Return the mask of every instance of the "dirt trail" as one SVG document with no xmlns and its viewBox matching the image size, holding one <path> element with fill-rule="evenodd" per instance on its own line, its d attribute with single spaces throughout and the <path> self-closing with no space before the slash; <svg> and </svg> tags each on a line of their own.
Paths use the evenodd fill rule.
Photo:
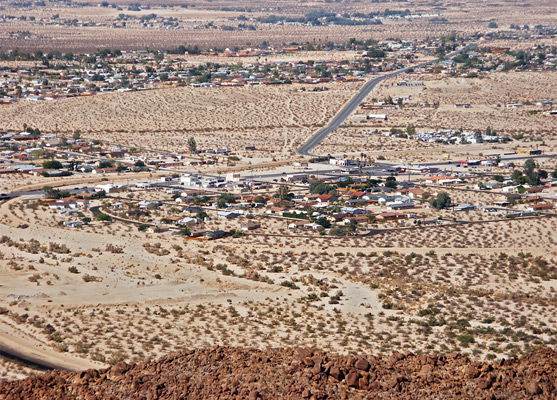
<svg viewBox="0 0 557 400">
<path fill-rule="evenodd" d="M 94 368 L 102 368 L 106 366 L 105 364 L 75 357 L 62 353 L 57 352 L 53 349 L 48 347 L 30 335 L 13 326 L 8 325 L 4 321 L 0 321 L 0 353 L 4 353 L 9 356 L 35 364 L 48 369 L 60 369 L 74 372 Z"/>
</svg>

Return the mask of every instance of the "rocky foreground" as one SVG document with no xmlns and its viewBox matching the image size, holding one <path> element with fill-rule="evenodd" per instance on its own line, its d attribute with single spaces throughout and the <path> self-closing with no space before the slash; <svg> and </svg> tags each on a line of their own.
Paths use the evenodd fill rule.
<svg viewBox="0 0 557 400">
<path fill-rule="evenodd" d="M 537 350 L 522 358 L 498 361 L 492 364 L 475 362 L 460 354 L 430 355 L 395 354 L 385 359 L 370 357 L 339 356 L 312 349 L 286 349 L 260 350 L 229 348 L 207 348 L 172 354 L 155 361 L 139 365 L 121 362 L 107 369 L 70 373 L 54 371 L 19 381 L 0 381 L 0 399 L 119 399 L 250 399 L 507 399 L 557 399 L 557 351 L 548 349 Z"/>
</svg>

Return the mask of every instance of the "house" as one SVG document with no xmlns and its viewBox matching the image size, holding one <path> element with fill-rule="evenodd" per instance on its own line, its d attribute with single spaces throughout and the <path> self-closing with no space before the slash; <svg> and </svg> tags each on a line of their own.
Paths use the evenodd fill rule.
<svg viewBox="0 0 557 400">
<path fill-rule="evenodd" d="M 408 189 L 408 196 L 413 199 L 423 199 L 427 192 L 423 189 L 419 188 L 410 188 L 412 189 Z"/>
<path fill-rule="evenodd" d="M 456 178 L 448 176 L 434 176 L 436 177 L 431 177 L 427 178 L 425 182 L 430 184 L 447 185 L 458 184 L 463 182 L 460 178 Z"/>
<path fill-rule="evenodd" d="M 204 209 L 198 206 L 186 206 L 182 208 L 183 213 L 184 212 L 195 213 L 202 211 Z"/>
<path fill-rule="evenodd" d="M 217 217 L 223 219 L 228 219 L 226 220 L 234 219 L 242 215 L 240 212 L 230 211 L 221 211 L 217 212 Z"/>
<path fill-rule="evenodd" d="M 460 204 L 454 207 L 454 211 L 470 211 L 475 209 L 475 206 L 470 204 Z"/>
<path fill-rule="evenodd" d="M 295 221 L 288 224 L 288 229 L 305 229 L 306 225 L 307 225 L 311 222 L 307 221 Z"/>
<path fill-rule="evenodd" d="M 197 230 L 192 230 L 191 233 L 190 237 L 194 238 L 206 236 L 205 235 L 212 231 L 203 229 L 199 229 Z"/>
<path fill-rule="evenodd" d="M 320 196 L 319 194 L 309 194 L 303 197 L 303 199 L 304 201 L 309 202 L 316 202 Z"/>
<path fill-rule="evenodd" d="M 535 204 L 531 205 L 526 209 L 529 211 L 537 212 L 540 211 L 552 210 L 554 208 L 553 204 L 549 203 L 541 203 L 539 204 Z"/>
<path fill-rule="evenodd" d="M 286 176 L 286 180 L 287 182 L 306 181 L 309 179 L 309 175 L 307 174 L 299 173 L 297 174 L 289 174 Z"/>
<path fill-rule="evenodd" d="M 197 224 L 199 224 L 202 222 L 201 220 L 197 218 L 186 217 L 184 218 L 178 219 L 176 222 L 177 225 L 184 225 L 189 227 L 194 226 Z"/>
<path fill-rule="evenodd" d="M 357 216 L 345 217 L 342 222 L 342 224 L 347 225 L 349 225 L 353 219 L 358 224 L 366 224 L 370 221 L 369 220 L 366 215 L 361 215 Z"/>
<path fill-rule="evenodd" d="M 406 81 L 402 80 L 404 81 L 399 81 L 397 84 L 397 86 L 402 86 L 419 87 L 424 86 L 423 81 Z"/>
<path fill-rule="evenodd" d="M 113 167 L 115 168 L 100 168 L 94 169 L 90 172 L 93 174 L 100 174 L 113 173 L 117 172 L 117 168 Z"/>
<path fill-rule="evenodd" d="M 138 202 L 137 205 L 140 208 L 151 208 L 155 207 L 155 208 L 160 205 L 160 202 L 158 201 L 152 201 L 142 200 Z"/>
<path fill-rule="evenodd" d="M 229 182 L 239 182 L 241 179 L 241 175 L 238 173 L 228 173 L 226 176 L 226 181 Z"/>
<path fill-rule="evenodd" d="M 358 215 L 364 214 L 368 214 L 369 212 L 359 208 L 344 206 L 345 207 L 341 207 L 341 212 L 349 214 Z"/>
<path fill-rule="evenodd" d="M 247 223 L 242 225 L 241 228 L 242 231 L 250 231 L 255 230 L 261 227 L 261 224 L 257 222 L 251 221 L 250 221 Z"/>
<path fill-rule="evenodd" d="M 376 214 L 376 220 L 381 221 L 396 220 L 403 219 L 407 218 L 405 214 L 401 214 L 389 212 L 383 212 L 385 213 L 380 213 Z"/>
<path fill-rule="evenodd" d="M 146 230 L 147 233 L 158 233 L 170 231 L 168 227 L 154 226 L 149 226 Z"/>
<path fill-rule="evenodd" d="M 89 200 L 87 199 L 76 199 L 75 202 L 76 206 L 80 208 L 85 208 L 89 206 Z"/>
<path fill-rule="evenodd" d="M 342 195 L 343 198 L 348 199 L 358 199 L 362 198 L 365 194 L 365 192 L 363 192 L 355 190 L 346 190 Z"/>
<path fill-rule="evenodd" d="M 226 236 L 227 236 L 227 232 L 220 230 L 214 230 L 216 231 L 211 231 L 207 232 L 203 235 L 206 239 L 211 240 L 222 238 Z"/>
<path fill-rule="evenodd" d="M 346 214 L 333 214 L 325 217 L 328 221 L 332 223 L 336 223 L 345 219 L 346 218 Z"/>
<path fill-rule="evenodd" d="M 138 188 L 146 189 L 150 188 L 154 186 L 154 184 L 149 182 L 139 182 L 134 185 Z"/>
<path fill-rule="evenodd" d="M 272 199 L 267 202 L 267 205 L 271 207 L 271 211 L 277 212 L 290 207 L 292 206 L 292 203 L 286 200 L 274 199 Z M 276 210 L 279 209 L 281 210 Z"/>
<path fill-rule="evenodd" d="M 328 194 L 324 194 L 319 196 L 318 195 L 317 202 L 321 203 L 325 203 L 337 201 L 338 199 L 338 197 L 333 195 Z"/>
<path fill-rule="evenodd" d="M 309 223 L 304 226 L 305 229 L 317 230 L 321 230 L 325 228 L 321 225 L 316 223 Z"/>
<path fill-rule="evenodd" d="M 332 158 L 329 160 L 329 164 L 331 165 L 342 166 L 347 166 L 354 165 L 357 163 L 353 160 L 349 159 L 340 159 Z"/>
<path fill-rule="evenodd" d="M 72 208 L 76 208 L 76 204 L 75 202 L 67 201 L 56 201 L 56 202 L 49 204 L 49 208 L 52 209 L 59 209 Z"/>
<path fill-rule="evenodd" d="M 382 120 L 386 121 L 388 120 L 388 116 L 385 114 L 369 114 L 367 117 L 367 119 L 372 120 Z"/>
<path fill-rule="evenodd" d="M 102 184 L 94 187 L 94 191 L 96 192 L 100 192 L 103 191 L 107 193 L 109 193 L 115 189 L 115 186 L 112 184 Z"/>
<path fill-rule="evenodd" d="M 180 179 L 181 184 L 188 186 L 198 186 L 200 185 L 200 181 L 198 177 L 194 176 L 181 176 Z"/>
<path fill-rule="evenodd" d="M 396 197 L 395 197 L 394 201 L 390 201 L 386 203 L 387 208 L 391 210 L 406 208 L 410 208 L 414 207 L 414 204 L 411 198 L 407 196 L 398 196 Z"/>
<path fill-rule="evenodd" d="M 72 215 L 80 213 L 76 210 L 72 209 L 62 209 L 57 213 L 60 215 L 67 215 L 69 216 Z"/>
<path fill-rule="evenodd" d="M 526 188 L 526 193 L 539 193 L 543 191 L 544 189 L 544 187 L 540 186 L 536 186 L 534 187 L 530 187 Z"/>
<path fill-rule="evenodd" d="M 63 224 L 65 227 L 78 228 L 82 226 L 83 224 L 83 222 L 81 221 L 65 221 Z"/>
</svg>

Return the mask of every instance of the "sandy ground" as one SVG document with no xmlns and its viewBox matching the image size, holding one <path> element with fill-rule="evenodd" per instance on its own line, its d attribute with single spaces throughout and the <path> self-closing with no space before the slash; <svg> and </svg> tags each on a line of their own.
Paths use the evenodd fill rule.
<svg viewBox="0 0 557 400">
<path fill-rule="evenodd" d="M 429 153 L 437 149 L 440 154 L 464 152 L 478 146 L 445 146 L 433 143 L 417 142 L 413 140 L 391 138 L 380 135 L 363 135 L 364 131 L 377 130 L 381 132 L 395 128 L 406 132 L 407 126 L 414 126 L 418 133 L 434 130 L 449 129 L 473 132 L 479 129 L 483 132 L 489 126 L 499 134 L 511 137 L 518 134 L 523 134 L 525 138 L 505 145 L 495 144 L 497 148 L 539 147 L 551 152 L 555 143 L 555 117 L 546 114 L 548 108 L 536 104 L 550 99 L 557 90 L 555 72 L 494 73 L 482 78 L 452 78 L 435 75 L 408 75 L 389 79 L 370 93 L 365 102 L 382 101 L 387 97 L 410 96 L 410 101 L 405 101 L 402 108 L 391 110 L 364 110 L 359 108 L 347 119 L 342 128 L 337 130 L 327 137 L 315 150 L 316 154 L 333 154 L 366 152 L 373 153 L 389 150 L 387 157 L 405 157 L 400 151 L 410 151 L 415 154 L 427 148 Z M 388 121 L 369 121 L 361 123 L 349 121 L 353 116 L 371 114 L 387 114 Z M 425 87 L 405 87 L 397 86 L 397 81 L 406 80 L 422 80 Z M 506 108 L 506 103 L 525 103 L 523 107 L 515 109 Z M 471 108 L 454 108 L 454 104 L 470 103 Z M 438 107 L 420 107 L 421 103 L 438 104 Z M 542 110 L 535 115 L 528 112 L 534 110 Z"/>
<path fill-rule="evenodd" d="M 137 92 L 102 94 L 87 98 L 62 99 L 54 102 L 21 102 L 0 108 L 0 114 L 4 123 L 3 129 L 20 129 L 24 123 L 39 127 L 43 133 L 59 131 L 68 134 L 80 128 L 84 137 L 133 146 L 138 145 L 155 149 L 175 151 L 187 151 L 186 141 L 190 137 L 195 137 L 199 148 L 218 148 L 227 147 L 232 150 L 242 150 L 246 144 L 254 145 L 259 149 L 291 153 L 314 131 L 329 120 L 337 111 L 360 87 L 361 82 L 351 83 L 333 83 L 318 85 L 329 90 L 313 93 L 314 85 L 296 85 L 276 87 L 208 88 L 174 88 Z"/>
</svg>

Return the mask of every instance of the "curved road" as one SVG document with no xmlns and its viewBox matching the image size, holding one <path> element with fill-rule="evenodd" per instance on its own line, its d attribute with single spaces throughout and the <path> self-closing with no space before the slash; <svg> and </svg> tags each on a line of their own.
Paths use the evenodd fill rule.
<svg viewBox="0 0 557 400">
<path fill-rule="evenodd" d="M 309 156 L 314 155 L 309 153 L 328 135 L 339 127 L 353 111 L 367 96 L 377 84 L 386 79 L 403 73 L 413 68 L 420 68 L 439 60 L 433 60 L 431 61 L 414 66 L 410 66 L 375 78 L 367 82 L 360 90 L 335 116 L 329 123 L 318 131 L 303 145 L 297 150 L 298 154 Z M 447 55 L 446 58 L 451 58 L 476 45 L 475 43 L 466 46 L 461 49 Z"/>
</svg>

